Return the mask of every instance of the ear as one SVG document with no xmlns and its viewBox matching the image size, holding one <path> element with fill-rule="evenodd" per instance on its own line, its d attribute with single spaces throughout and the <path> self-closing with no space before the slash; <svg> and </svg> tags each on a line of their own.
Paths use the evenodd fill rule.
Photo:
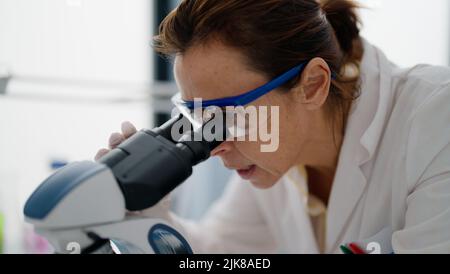
<svg viewBox="0 0 450 274">
<path fill-rule="evenodd" d="M 301 79 L 299 84 L 295 87 L 293 91 L 298 101 L 305 105 L 308 110 L 316 110 L 322 107 L 325 103 L 328 97 L 331 84 L 331 71 L 328 65 L 323 58 L 313 58 L 308 64 L 303 71 Z"/>
</svg>

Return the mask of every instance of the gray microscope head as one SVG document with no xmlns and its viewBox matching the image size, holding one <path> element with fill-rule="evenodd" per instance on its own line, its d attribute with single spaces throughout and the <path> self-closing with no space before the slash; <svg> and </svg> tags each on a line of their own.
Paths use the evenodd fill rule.
<svg viewBox="0 0 450 274">
<path fill-rule="evenodd" d="M 38 229 L 62 229 L 87 226 L 94 224 L 110 223 L 124 219 L 126 213 L 125 202 L 122 192 L 110 169 L 106 165 L 85 161 L 87 162 L 76 162 L 66 167 L 61 169 L 42 183 L 40 187 L 34 192 L 25 205 L 24 212 L 26 221 L 34 225 Z"/>
</svg>

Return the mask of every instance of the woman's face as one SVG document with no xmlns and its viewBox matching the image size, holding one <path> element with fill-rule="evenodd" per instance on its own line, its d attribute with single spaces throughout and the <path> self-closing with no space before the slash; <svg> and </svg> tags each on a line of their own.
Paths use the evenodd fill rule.
<svg viewBox="0 0 450 274">
<path fill-rule="evenodd" d="M 279 107 L 279 121 L 273 121 L 272 116 L 267 123 L 272 135 L 276 134 L 279 138 L 278 149 L 269 153 L 261 151 L 261 145 L 268 143 L 260 141 L 239 141 L 235 140 L 225 142 L 212 152 L 212 156 L 219 156 L 227 168 L 234 170 L 244 179 L 249 181 L 258 188 L 270 188 L 293 166 L 300 163 L 303 148 L 309 144 L 308 131 L 313 129 L 315 122 L 307 108 L 296 98 L 295 93 L 275 90 L 258 100 L 255 104 L 271 107 Z M 246 64 L 245 59 L 239 52 L 216 41 L 193 47 L 184 54 L 176 57 L 175 62 L 175 77 L 181 93 L 184 100 L 193 100 L 199 98 L 206 100 L 223 98 L 240 95 L 263 85 L 273 79 L 267 79 L 264 75 L 250 70 Z"/>
</svg>

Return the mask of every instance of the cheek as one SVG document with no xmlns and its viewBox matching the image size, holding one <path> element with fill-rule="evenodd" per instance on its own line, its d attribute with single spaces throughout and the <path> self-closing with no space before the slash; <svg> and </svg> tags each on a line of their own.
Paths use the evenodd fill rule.
<svg viewBox="0 0 450 274">
<path fill-rule="evenodd" d="M 257 157 L 259 152 L 258 147 L 255 142 L 241 141 L 234 141 L 233 143 L 236 150 L 243 155 L 253 159 Z"/>
<path fill-rule="evenodd" d="M 272 106 L 279 106 L 279 113 L 277 118 L 270 116 L 267 122 L 266 129 L 271 138 L 279 139 L 277 149 L 273 152 L 262 152 L 262 146 L 265 145 L 270 144 L 270 142 L 260 142 L 262 141 L 252 142 L 248 141 L 244 142 L 235 141 L 234 144 L 235 149 L 243 156 L 259 167 L 263 171 L 267 172 L 277 177 L 285 174 L 289 169 L 297 164 L 296 162 L 300 153 L 302 144 L 301 132 L 304 130 L 300 128 L 302 122 L 297 120 L 299 116 L 293 115 L 297 110 L 292 106 L 283 101 L 271 99 Z"/>
<path fill-rule="evenodd" d="M 279 176 L 283 174 L 286 169 L 286 166 L 284 162 L 284 155 L 282 151 L 278 150 L 274 152 L 269 153 L 261 152 L 261 147 L 262 143 L 258 142 L 235 142 L 235 147 L 239 154 L 249 160 L 254 164 L 258 166 L 261 174 L 265 172 L 267 176 L 268 175 Z"/>
<path fill-rule="evenodd" d="M 289 169 L 297 164 L 301 150 L 302 142 L 299 134 L 302 130 L 297 126 L 295 121 L 289 120 L 289 117 L 284 117 L 280 114 L 280 120 L 276 127 L 273 127 L 269 121 L 269 129 L 277 131 L 278 147 L 274 152 L 261 152 L 261 146 L 268 143 L 259 141 L 257 142 L 237 142 L 235 146 L 240 152 L 251 160 L 262 169 L 269 172 L 273 175 L 278 176 L 284 175 Z"/>
</svg>

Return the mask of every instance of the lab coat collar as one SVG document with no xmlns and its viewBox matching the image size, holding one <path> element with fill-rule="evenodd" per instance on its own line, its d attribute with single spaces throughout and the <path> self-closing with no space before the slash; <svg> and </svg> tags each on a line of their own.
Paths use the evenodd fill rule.
<svg viewBox="0 0 450 274">
<path fill-rule="evenodd" d="M 371 92 L 372 97 L 368 96 L 373 103 L 369 101 L 368 104 L 361 104 L 361 110 L 366 110 L 368 105 L 372 104 L 376 109 L 375 111 L 369 110 L 366 117 L 372 120 L 369 126 L 365 131 L 360 140 L 361 147 L 364 147 L 367 153 L 358 159 L 360 167 L 373 158 L 381 139 L 390 110 L 394 101 L 393 98 L 394 94 L 391 90 L 392 76 L 392 70 L 396 66 L 389 62 L 389 61 L 382 51 L 364 40 L 365 55 L 361 67 L 361 75 L 362 83 L 361 90 L 364 97 L 365 93 Z"/>
<path fill-rule="evenodd" d="M 361 65 L 361 95 L 353 104 L 347 125 L 346 133 L 339 158 L 338 165 L 330 198 L 327 219 L 327 252 L 331 253 L 336 250 L 341 243 L 345 229 L 349 222 L 352 214 L 366 189 L 370 174 L 366 174 L 361 168 L 372 159 L 377 149 L 382 135 L 392 99 L 391 84 L 391 76 L 392 66 L 382 52 L 363 39 L 364 47 L 364 54 Z"/>
</svg>

